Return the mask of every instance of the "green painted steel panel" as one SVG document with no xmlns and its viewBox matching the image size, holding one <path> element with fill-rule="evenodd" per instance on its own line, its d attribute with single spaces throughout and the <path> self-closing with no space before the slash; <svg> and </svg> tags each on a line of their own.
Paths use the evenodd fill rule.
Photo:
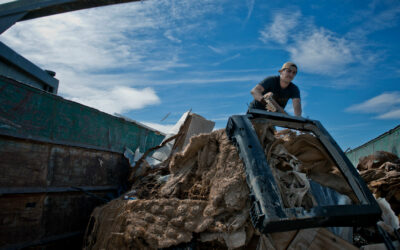
<svg viewBox="0 0 400 250">
<path fill-rule="evenodd" d="M 386 151 L 395 154 L 400 157 L 400 125 L 370 141 L 346 153 L 347 156 L 353 164 L 355 166 L 357 166 L 359 159 L 362 157 L 370 155 L 377 151 Z"/>
<path fill-rule="evenodd" d="M 66 144 L 80 146 L 117 152 L 123 152 L 125 147 L 133 149 L 140 147 L 142 152 L 151 147 L 158 145 L 163 140 L 164 135 L 139 124 L 116 117 L 72 101 L 66 100 L 59 96 L 51 94 L 4 77 L 0 77 L 0 134 L 14 136 L 22 138 L 46 141 L 54 143 Z"/>
</svg>

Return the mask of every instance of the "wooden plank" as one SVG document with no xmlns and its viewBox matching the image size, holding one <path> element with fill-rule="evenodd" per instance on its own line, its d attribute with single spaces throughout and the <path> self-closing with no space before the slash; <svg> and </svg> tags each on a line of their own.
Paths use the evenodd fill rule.
<svg viewBox="0 0 400 250">
<path fill-rule="evenodd" d="M 296 236 L 297 235 L 299 231 L 297 230 L 293 230 L 295 231 L 281 232 L 277 233 L 273 233 L 269 234 L 274 246 L 275 246 L 276 249 L 286 249 Z"/>
<path fill-rule="evenodd" d="M 258 242 L 257 250 L 277 250 L 282 248 L 275 248 L 275 247 L 272 240 L 267 236 L 263 234 L 262 234 L 259 239 L 259 244 Z"/>
<path fill-rule="evenodd" d="M 310 249 L 310 247 L 315 238 L 318 233 L 318 229 L 316 228 L 310 228 L 312 229 L 307 229 L 299 230 L 299 231 L 296 235 L 292 241 L 289 245 L 287 249 L 289 250 L 302 249 Z M 330 249 L 325 246 L 324 249 Z"/>
<path fill-rule="evenodd" d="M 327 249 L 342 249 L 353 250 L 358 249 L 353 245 L 330 232 L 330 231 L 324 228 L 313 228 L 311 229 L 306 229 L 300 230 L 288 247 L 287 250 L 304 249 L 312 250 Z"/>
<path fill-rule="evenodd" d="M 316 236 L 309 249 L 311 250 L 328 249 L 342 249 L 353 250 L 358 249 L 358 248 L 346 241 L 335 235 L 331 232 L 328 230 L 324 228 L 319 228 Z"/>
</svg>

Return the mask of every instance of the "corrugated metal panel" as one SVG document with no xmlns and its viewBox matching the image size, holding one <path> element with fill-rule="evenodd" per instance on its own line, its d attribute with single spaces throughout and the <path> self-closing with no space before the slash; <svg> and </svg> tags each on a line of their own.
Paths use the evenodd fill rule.
<svg viewBox="0 0 400 250">
<path fill-rule="evenodd" d="M 400 125 L 370 141 L 346 153 L 347 156 L 355 167 L 357 165 L 360 158 L 366 156 L 370 155 L 377 151 L 385 151 L 393 153 L 400 157 Z"/>
<path fill-rule="evenodd" d="M 0 134 L 26 139 L 30 139 L 57 144 L 76 146 L 122 153 L 125 147 L 133 149 L 140 147 L 142 152 L 151 147 L 158 145 L 164 137 L 164 135 L 133 122 L 104 113 L 100 111 L 59 97 L 3 77 L 0 77 Z"/>
</svg>

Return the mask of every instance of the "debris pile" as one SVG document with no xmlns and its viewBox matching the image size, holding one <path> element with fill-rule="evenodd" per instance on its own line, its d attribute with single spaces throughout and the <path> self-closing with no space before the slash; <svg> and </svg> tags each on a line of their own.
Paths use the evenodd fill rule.
<svg viewBox="0 0 400 250">
<path fill-rule="evenodd" d="M 224 130 L 218 130 L 207 134 L 203 134 L 192 137 L 188 146 L 181 152 L 175 153 L 156 168 L 148 168 L 147 172 L 135 181 L 131 191 L 118 199 L 94 210 L 86 233 L 84 249 L 145 249 L 166 248 L 195 239 L 199 246 L 211 246 L 215 249 L 222 248 L 232 249 L 248 245 L 254 236 L 258 237 L 249 219 L 250 202 L 244 167 L 236 148 L 228 139 Z M 315 205 L 315 201 L 309 189 L 309 178 L 317 182 L 330 187 L 343 194 L 351 196 L 350 189 L 337 168 L 329 158 L 317 139 L 307 134 L 298 135 L 290 131 L 277 132 L 263 123 L 254 120 L 254 126 L 269 162 L 273 169 L 287 207 L 301 206 L 308 208 Z M 330 177 L 335 181 L 327 181 Z"/>
<path fill-rule="evenodd" d="M 203 242 L 219 240 L 231 248 L 239 247 L 245 244 L 254 232 L 248 221 L 248 212 L 249 206 L 248 197 L 249 191 L 245 180 L 244 167 L 234 146 L 230 143 L 223 130 L 219 130 L 211 133 L 198 136 L 192 138 L 190 144 L 184 151 L 173 156 L 169 165 L 169 169 L 171 176 L 167 182 L 159 189 L 155 198 L 132 200 L 117 199 L 102 207 L 96 209 L 92 214 L 93 228 L 88 228 L 89 234 L 86 241 L 86 249 L 111 248 L 125 249 L 134 248 L 164 248 L 190 241 L 195 233 L 200 233 L 199 238 Z"/>
<path fill-rule="evenodd" d="M 398 218 L 400 218 L 400 159 L 394 154 L 388 152 L 382 151 L 378 151 L 371 155 L 361 158 L 358 163 L 357 168 L 360 174 L 367 184 L 369 188 L 372 192 L 376 198 L 383 198 L 389 202 L 390 206 L 395 213 Z"/>
<path fill-rule="evenodd" d="M 287 129 L 279 131 L 274 131 L 274 127 L 267 127 L 264 119 L 253 119 L 252 124 L 259 138 L 270 166 L 272 166 L 280 176 L 283 174 L 288 177 L 276 177 L 277 180 L 281 179 L 280 184 L 285 183 L 283 179 L 288 178 L 290 179 L 295 178 L 300 181 L 300 187 L 305 185 L 309 178 L 323 186 L 328 187 L 350 198 L 354 201 L 358 200 L 340 171 L 317 138 L 312 133 L 303 133 L 299 134 L 294 130 Z M 304 197 L 308 201 L 308 205 L 302 204 L 305 208 L 315 205 L 315 201 L 312 201 L 311 194 L 309 194 Z M 304 191 L 298 190 L 292 190 L 296 193 L 303 193 Z M 283 198 L 285 203 L 285 196 Z"/>
</svg>

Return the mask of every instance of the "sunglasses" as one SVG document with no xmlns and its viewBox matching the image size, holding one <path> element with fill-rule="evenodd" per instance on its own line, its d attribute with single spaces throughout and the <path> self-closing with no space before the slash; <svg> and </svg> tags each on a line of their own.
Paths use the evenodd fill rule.
<svg viewBox="0 0 400 250">
<path fill-rule="evenodd" d="M 283 69 L 289 73 L 292 73 L 297 74 L 297 71 L 296 70 L 292 70 L 287 68 Z"/>
</svg>

